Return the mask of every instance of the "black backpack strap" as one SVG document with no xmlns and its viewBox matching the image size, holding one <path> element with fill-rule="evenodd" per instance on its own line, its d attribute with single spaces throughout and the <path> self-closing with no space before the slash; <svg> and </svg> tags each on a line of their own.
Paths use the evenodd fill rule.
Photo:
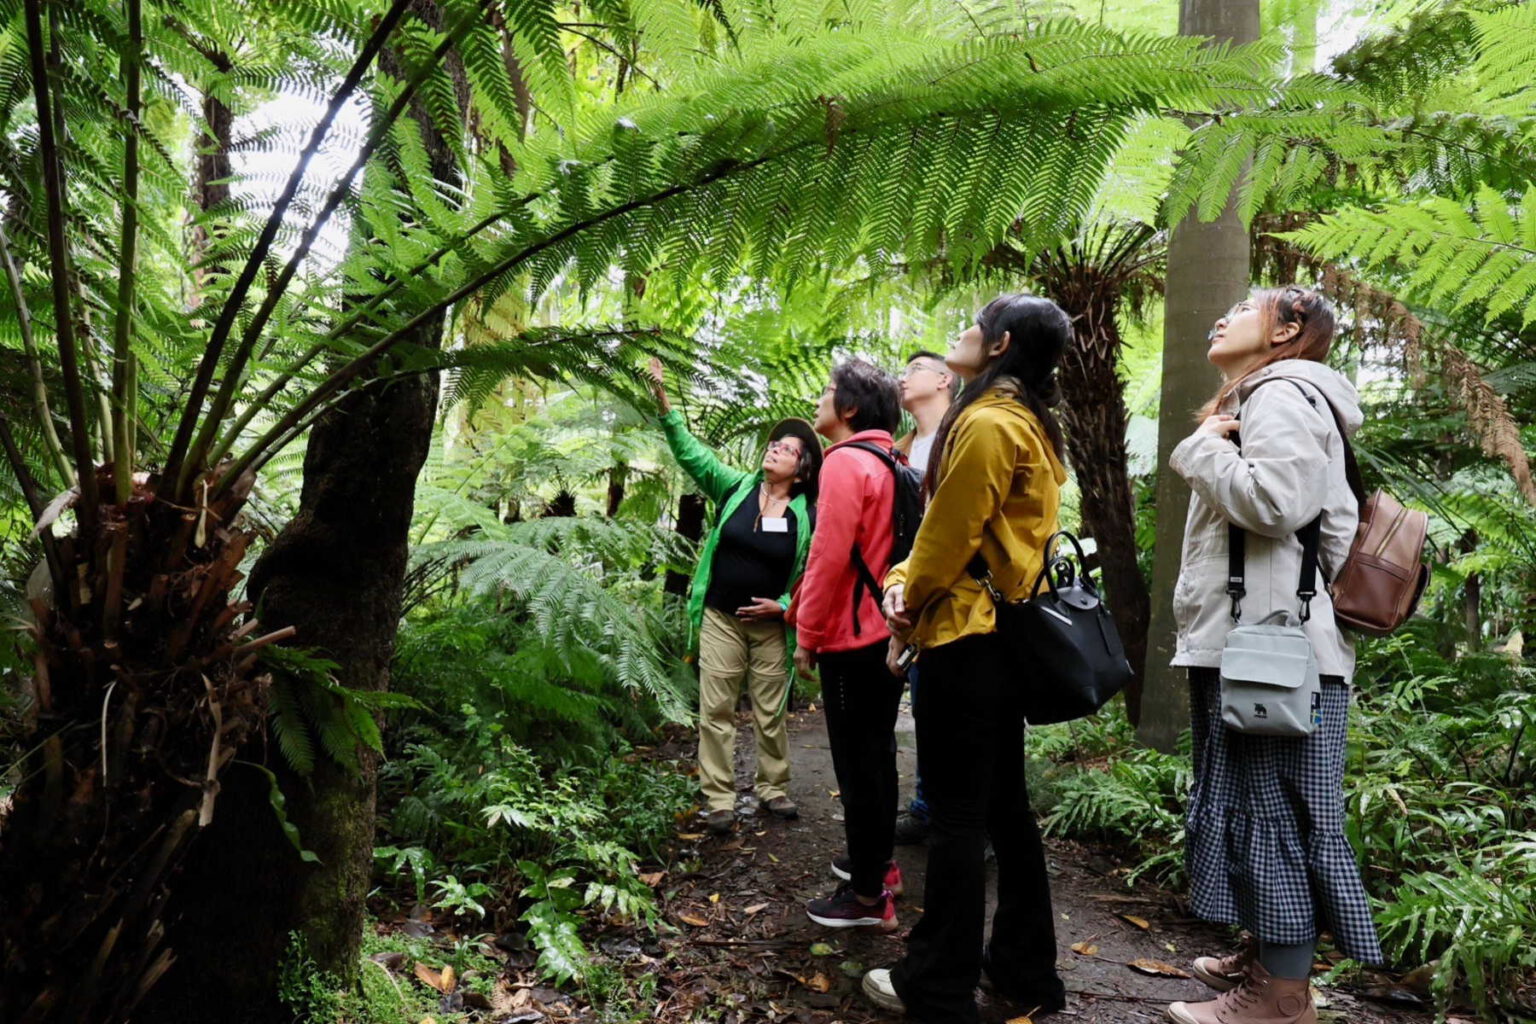
<svg viewBox="0 0 1536 1024">
<path fill-rule="evenodd" d="M 856 637 L 861 635 L 861 626 L 858 613 L 863 594 L 867 592 L 878 601 L 884 591 L 864 559 L 859 546 L 856 542 L 851 553 L 852 563 L 858 577 L 853 588 L 852 605 L 853 630 Z"/>
<path fill-rule="evenodd" d="M 852 595 L 851 613 L 854 635 L 859 638 L 862 634 L 859 612 L 861 602 L 866 592 L 879 603 L 883 589 L 864 559 L 859 545 L 855 543 L 851 552 L 851 559 L 857 575 Z M 891 451 L 871 442 L 852 442 L 845 447 L 861 450 L 876 455 L 895 473 L 897 462 Z"/>
<path fill-rule="evenodd" d="M 878 456 L 894 473 L 897 463 L 891 450 L 886 449 L 872 442 L 851 442 L 844 447 L 865 451 Z"/>
</svg>

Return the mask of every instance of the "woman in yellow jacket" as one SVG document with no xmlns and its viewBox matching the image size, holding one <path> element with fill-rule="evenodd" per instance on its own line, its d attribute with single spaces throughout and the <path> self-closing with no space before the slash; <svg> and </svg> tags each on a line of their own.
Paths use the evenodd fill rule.
<svg viewBox="0 0 1536 1024">
<path fill-rule="evenodd" d="M 999 592 L 1021 598 L 1043 564 L 1043 544 L 1057 529 L 1060 485 L 1064 482 L 1061 432 L 1049 408 L 1059 399 L 1054 370 L 1072 335 L 1069 319 L 1053 302 L 1035 297 L 1009 294 L 989 303 L 948 352 L 946 363 L 965 382 L 964 391 L 940 423 L 926 477 L 931 499 L 909 558 L 887 576 L 884 607 L 891 631 L 917 647 L 923 676 L 915 716 L 931 818 L 923 918 L 909 936 L 906 957 L 893 969 L 873 969 L 863 980 L 864 993 L 877 1005 L 934 1024 L 978 1021 L 974 990 L 983 973 L 993 989 L 1039 1016 L 1063 1008 L 1066 990 L 1056 972 L 1054 923 L 1043 845 L 1025 790 L 1022 697 L 1026 669 L 1010 660 L 996 628 L 994 604 L 966 568 L 980 554 Z M 984 947 L 985 849 L 989 836 L 997 856 L 999 902 L 989 943 Z"/>
</svg>

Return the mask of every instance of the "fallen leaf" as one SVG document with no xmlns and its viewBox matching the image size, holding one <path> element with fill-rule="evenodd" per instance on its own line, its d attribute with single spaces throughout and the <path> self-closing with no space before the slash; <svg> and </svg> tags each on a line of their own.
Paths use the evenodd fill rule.
<svg viewBox="0 0 1536 1024">
<path fill-rule="evenodd" d="M 1079 942 L 1074 944 L 1070 947 L 1073 952 L 1086 956 L 1095 956 L 1099 950 L 1098 946 L 1088 942 Z"/>
<path fill-rule="evenodd" d="M 456 990 L 458 980 L 454 969 L 452 965 L 448 965 L 443 969 L 442 976 L 442 988 L 439 990 L 446 994 L 452 993 Z"/>
<path fill-rule="evenodd" d="M 768 908 L 772 904 L 765 902 L 746 907 L 744 912 L 747 916 L 751 916 Z"/>
<path fill-rule="evenodd" d="M 1190 978 L 1189 974 L 1178 967 L 1159 961 L 1143 958 L 1139 958 L 1129 962 L 1126 966 L 1141 973 L 1152 976 L 1176 978 Z"/>
<path fill-rule="evenodd" d="M 1032 1018 L 1029 1016 L 1018 1016 L 1020 1017 L 1010 1018 L 1005 1024 L 1033 1024 Z"/>
<path fill-rule="evenodd" d="M 695 927 L 707 927 L 710 922 L 706 919 L 698 915 L 687 913 L 680 913 L 677 918 L 685 923 Z"/>
<path fill-rule="evenodd" d="M 703 833 L 679 833 L 677 836 L 678 839 L 684 841 L 696 841 L 703 838 Z"/>
<path fill-rule="evenodd" d="M 435 1018 L 431 1016 L 425 1016 L 418 1024 L 436 1024 Z"/>
<path fill-rule="evenodd" d="M 776 864 L 781 862 L 779 860 L 774 854 L 770 853 L 768 855 L 771 861 Z"/>
<path fill-rule="evenodd" d="M 1118 914 L 1117 917 L 1126 922 L 1144 931 L 1150 930 L 1150 923 L 1146 919 L 1136 916 L 1128 914 Z"/>
<path fill-rule="evenodd" d="M 414 966 L 414 974 L 417 979 L 440 993 L 445 993 L 451 990 L 445 987 L 443 973 L 421 962 L 417 962 Z"/>
<path fill-rule="evenodd" d="M 802 979 L 807 988 L 817 992 L 824 993 L 829 992 L 832 986 L 831 980 L 824 974 L 818 971 L 813 976 L 808 979 Z"/>
<path fill-rule="evenodd" d="M 666 871 L 657 871 L 659 872 L 643 873 L 639 874 L 639 878 L 642 883 L 651 887 L 658 887 L 666 875 Z"/>
<path fill-rule="evenodd" d="M 831 955 L 834 951 L 833 947 L 829 944 L 824 942 L 815 942 L 810 945 L 809 950 L 810 955 L 815 956 L 826 956 Z"/>
<path fill-rule="evenodd" d="M 839 965 L 839 969 L 845 976 L 856 979 L 861 977 L 865 972 L 865 968 L 861 961 L 849 959 L 843 962 Z"/>
</svg>

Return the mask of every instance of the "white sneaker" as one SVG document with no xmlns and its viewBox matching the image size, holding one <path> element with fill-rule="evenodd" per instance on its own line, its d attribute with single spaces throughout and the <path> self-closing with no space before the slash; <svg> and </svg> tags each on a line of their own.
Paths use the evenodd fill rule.
<svg viewBox="0 0 1536 1024">
<path fill-rule="evenodd" d="M 892 985 L 890 969 L 878 968 L 867 972 L 862 979 L 862 989 L 865 996 L 878 1007 L 899 1014 L 905 1014 L 907 1008 Z"/>
</svg>

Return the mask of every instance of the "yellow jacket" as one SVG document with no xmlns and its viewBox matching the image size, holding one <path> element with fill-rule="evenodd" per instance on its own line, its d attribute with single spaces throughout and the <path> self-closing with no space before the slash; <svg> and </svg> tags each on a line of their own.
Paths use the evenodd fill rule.
<svg viewBox="0 0 1536 1024">
<path fill-rule="evenodd" d="M 1013 600 L 1027 595 L 1043 563 L 1043 545 L 1058 528 L 1060 488 L 1067 474 L 1039 419 L 1014 397 L 1015 389 L 1002 381 L 973 402 L 952 425 L 944 445 L 942 471 L 907 560 L 892 567 L 884 584 L 905 586 L 905 602 L 915 621 L 909 640 L 923 649 L 940 646 L 965 636 L 995 631 L 995 612 L 991 599 L 965 568 L 978 549 L 988 563 L 996 589 Z"/>
</svg>

